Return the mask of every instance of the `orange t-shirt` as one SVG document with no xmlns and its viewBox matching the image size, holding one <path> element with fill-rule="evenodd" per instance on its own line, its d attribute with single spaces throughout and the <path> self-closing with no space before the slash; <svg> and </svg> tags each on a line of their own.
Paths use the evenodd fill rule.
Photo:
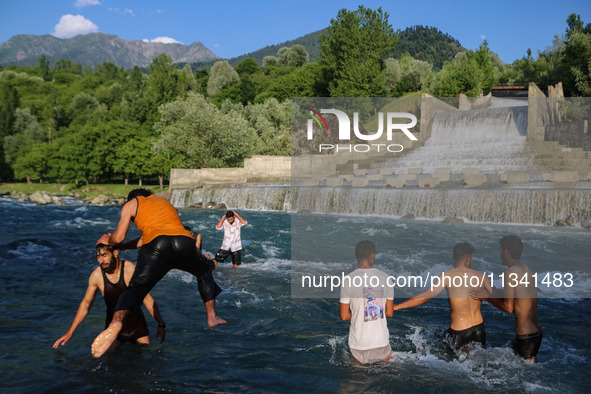
<svg viewBox="0 0 591 394">
<path fill-rule="evenodd" d="M 177 209 L 164 198 L 152 195 L 148 197 L 138 196 L 137 199 L 138 204 L 136 213 L 134 223 L 143 235 L 143 243 L 147 244 L 155 238 L 161 235 L 177 236 L 179 235 L 191 237 L 190 233 L 184 228 L 179 216 Z"/>
</svg>

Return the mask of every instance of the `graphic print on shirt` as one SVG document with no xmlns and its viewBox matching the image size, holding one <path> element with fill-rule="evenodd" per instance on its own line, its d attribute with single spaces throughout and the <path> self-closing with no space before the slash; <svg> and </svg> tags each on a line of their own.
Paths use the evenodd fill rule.
<svg viewBox="0 0 591 394">
<path fill-rule="evenodd" d="M 384 288 L 376 288 L 367 287 L 363 288 L 364 308 L 364 322 L 372 321 L 384 318 L 384 308 L 382 300 L 384 296 Z"/>
</svg>

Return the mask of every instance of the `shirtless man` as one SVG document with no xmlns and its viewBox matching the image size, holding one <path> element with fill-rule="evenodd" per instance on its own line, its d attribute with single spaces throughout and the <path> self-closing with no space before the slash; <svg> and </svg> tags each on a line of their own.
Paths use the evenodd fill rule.
<svg viewBox="0 0 591 394">
<path fill-rule="evenodd" d="M 77 312 L 69 330 L 54 343 L 53 348 L 57 348 L 60 344 L 65 345 L 71 338 L 78 327 L 86 317 L 92 305 L 98 290 L 103 295 L 107 309 L 105 328 L 109 325 L 113 317 L 114 309 L 120 295 L 127 287 L 135 269 L 135 264 L 119 259 L 118 255 L 119 251 L 109 246 L 103 245 L 97 245 L 96 254 L 99 265 L 90 275 L 87 289 L 84 297 L 80 304 Z M 150 344 L 150 339 L 147 324 L 141 309 L 137 309 L 131 313 L 125 321 L 122 329 L 110 349 L 114 350 L 126 341 L 132 341 L 138 344 Z M 165 338 L 165 324 L 159 312 L 158 306 L 151 295 L 147 294 L 143 301 L 146 308 L 157 322 L 158 326 L 156 338 L 161 338 L 161 344 Z"/>
<path fill-rule="evenodd" d="M 142 233 L 141 237 L 125 243 L 125 247 L 140 247 L 136 268 L 128 287 L 119 298 L 111 324 L 94 341 L 92 347 L 93 357 L 98 358 L 107 351 L 121 330 L 123 320 L 129 313 L 140 305 L 143 299 L 165 274 L 172 269 L 181 269 L 197 277 L 198 290 L 205 305 L 208 326 L 213 327 L 227 322 L 215 314 L 215 298 L 222 291 L 213 279 L 212 270 L 216 267 L 213 262 L 206 259 L 196 247 L 195 242 L 188 231 L 183 226 L 176 208 L 164 198 L 154 196 L 148 189 L 133 189 L 128 195 L 127 202 L 122 208 L 120 220 L 113 234 L 104 234 L 97 243 L 121 247 L 132 221 Z"/>
<path fill-rule="evenodd" d="M 530 268 L 519 260 L 523 250 L 523 245 L 521 239 L 515 235 L 509 235 L 500 239 L 500 255 L 502 264 L 508 267 L 504 274 L 505 289 L 485 287 L 489 295 L 484 299 L 503 311 L 514 314 L 516 323 L 515 327 L 516 337 L 512 342 L 512 347 L 514 351 L 527 361 L 536 362 L 538 352 L 543 336 L 537 316 L 537 292 Z"/>
<path fill-rule="evenodd" d="M 399 304 L 394 305 L 394 311 L 417 306 L 425 303 L 439 294 L 445 288 L 447 292 L 448 299 L 451 310 L 451 324 L 446 333 L 454 350 L 459 350 L 474 341 L 486 346 L 486 335 L 481 310 L 481 300 L 470 297 L 469 290 L 482 282 L 486 282 L 491 285 L 484 273 L 469 268 L 473 260 L 474 248 L 468 243 L 455 244 L 453 251 L 453 255 L 456 267 L 441 274 L 438 281 L 434 281 L 431 288 L 418 294 L 412 298 Z"/>
</svg>

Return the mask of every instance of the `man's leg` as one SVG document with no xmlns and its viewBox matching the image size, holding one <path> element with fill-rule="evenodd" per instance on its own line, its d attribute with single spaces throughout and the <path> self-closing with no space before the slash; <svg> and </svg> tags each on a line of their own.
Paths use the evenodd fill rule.
<svg viewBox="0 0 591 394">
<path fill-rule="evenodd" d="M 215 261 L 215 265 L 220 262 L 224 262 L 230 254 L 230 252 L 231 251 L 227 250 L 220 249 L 216 254 L 214 259 Z"/>
<path fill-rule="evenodd" d="M 241 251 L 239 250 L 237 251 L 235 251 L 231 252 L 232 261 L 233 267 L 239 267 L 237 266 L 241 265 Z"/>
<path fill-rule="evenodd" d="M 210 327 L 214 327 L 218 325 L 227 324 L 227 321 L 224 320 L 218 317 L 215 312 L 215 299 L 212 299 L 212 300 L 205 302 L 206 314 L 207 314 L 208 326 Z"/>
<path fill-rule="evenodd" d="M 107 328 L 96 337 L 91 347 L 92 356 L 95 358 L 99 358 L 114 344 L 117 339 L 117 337 L 122 328 L 122 321 L 129 311 L 127 310 L 120 310 L 114 313 L 113 319 Z"/>
<path fill-rule="evenodd" d="M 175 237 L 175 248 L 177 252 L 174 268 L 180 269 L 190 273 L 196 277 L 198 281 L 198 289 L 206 308 L 207 318 L 209 327 L 213 327 L 221 324 L 226 324 L 226 321 L 216 316 L 215 311 L 215 298 L 222 291 L 213 278 L 212 272 L 215 268 L 215 264 L 211 261 L 205 258 L 201 252 L 196 248 L 192 242 L 188 243 L 185 237 Z"/>
</svg>

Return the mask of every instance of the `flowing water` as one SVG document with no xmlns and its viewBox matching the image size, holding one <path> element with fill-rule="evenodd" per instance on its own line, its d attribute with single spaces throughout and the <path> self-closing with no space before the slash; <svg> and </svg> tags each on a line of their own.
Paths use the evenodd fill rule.
<svg viewBox="0 0 591 394">
<path fill-rule="evenodd" d="M 98 236 L 115 228 L 121 207 L 84 206 L 73 201 L 68 206 L 42 206 L 0 198 L 0 270 L 0 367 L 2 371 L 1 392 L 137 392 L 363 392 L 475 392 L 588 392 L 591 381 L 591 335 L 591 301 L 586 297 L 562 299 L 560 289 L 546 290 L 539 302 L 539 317 L 545 334 L 537 364 L 526 363 L 517 357 L 505 345 L 514 335 L 514 318 L 485 303 L 482 308 L 486 326 L 488 348 L 474 350 L 463 363 L 450 354 L 436 336 L 449 325 L 449 311 L 446 299 L 435 299 L 419 307 L 395 313 L 389 321 L 390 339 L 395 356 L 388 362 L 368 367 L 358 366 L 350 356 L 347 345 L 348 323 L 340 321 L 338 298 L 292 298 L 292 223 L 295 215 L 282 212 L 239 211 L 250 222 L 243 230 L 243 266 L 234 270 L 229 263 L 219 265 L 213 275 L 224 291 L 217 299 L 217 311 L 229 324 L 211 329 L 206 326 L 204 308 L 196 289 L 196 279 L 180 271 L 170 272 L 152 291 L 167 325 L 166 341 L 141 348 L 126 344 L 113 355 L 96 361 L 90 355 L 90 343 L 104 325 L 104 304 L 99 294 L 88 317 L 65 346 L 52 350 L 52 343 L 68 329 L 87 285 L 88 275 L 96 266 L 94 245 Z M 409 264 L 431 271 L 449 269 L 453 243 L 469 241 L 477 247 L 473 268 L 499 274 L 503 268 L 499 263 L 497 238 L 513 232 L 521 236 L 526 246 L 522 260 L 545 272 L 589 265 L 589 235 L 580 229 L 560 229 L 526 225 L 468 224 L 447 225 L 430 221 L 404 221 L 388 217 L 337 215 L 311 215 L 300 240 L 309 240 L 308 252 L 317 251 L 313 262 L 319 270 L 340 260 L 339 267 L 350 272 L 355 268 L 350 246 L 360 239 L 372 239 L 379 248 L 375 266 L 391 274 L 402 273 Z M 179 209 L 184 222 L 203 234 L 204 250 L 214 253 L 221 243 L 222 233 L 213 229 L 223 211 Z M 590 276 L 582 271 L 574 277 L 579 286 L 589 289 Z M 125 250 L 123 257 L 135 262 L 137 252 Z M 156 322 L 146 313 L 151 333 L 155 335 Z M 138 234 L 133 225 L 130 236 Z"/>
</svg>

